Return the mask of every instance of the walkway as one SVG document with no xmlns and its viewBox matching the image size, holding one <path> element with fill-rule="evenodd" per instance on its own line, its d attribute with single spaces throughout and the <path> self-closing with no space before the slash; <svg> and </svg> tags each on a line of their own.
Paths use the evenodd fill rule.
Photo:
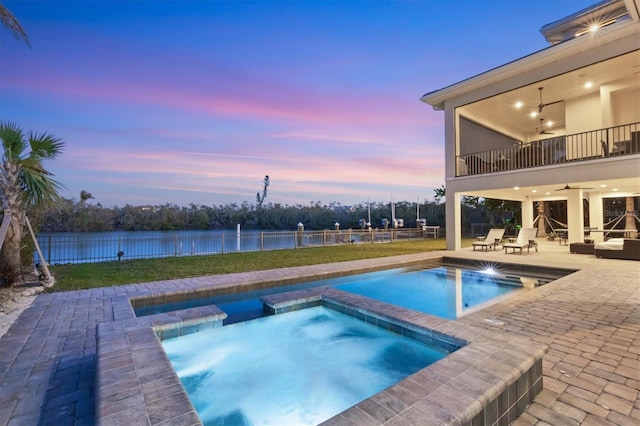
<svg viewBox="0 0 640 426">
<path fill-rule="evenodd" d="M 520 255 L 505 255 L 504 251 L 474 252 L 469 249 L 447 255 L 486 260 L 576 268 L 580 271 L 552 283 L 468 315 L 456 321 L 481 329 L 482 333 L 498 339 L 516 334 L 548 345 L 550 349 L 544 358 L 544 389 L 514 425 L 628 425 L 640 423 L 640 262 L 597 259 L 593 256 L 568 254 L 568 247 L 541 241 L 540 252 Z M 157 289 L 200 287 L 209 282 L 227 280 L 230 276 L 219 276 L 64 293 L 39 295 L 31 307 L 24 312 L 0 341 L 0 425 L 88 425 L 94 423 L 95 337 L 96 323 L 114 321 L 111 298 L 160 291 Z M 334 271 L 392 261 L 379 259 L 291 269 L 291 273 Z M 269 278 L 269 271 L 239 275 L 244 279 Z M 401 257 L 407 259 L 440 257 L 441 252 Z M 397 426 L 411 424 L 398 416 L 388 422 Z"/>
</svg>

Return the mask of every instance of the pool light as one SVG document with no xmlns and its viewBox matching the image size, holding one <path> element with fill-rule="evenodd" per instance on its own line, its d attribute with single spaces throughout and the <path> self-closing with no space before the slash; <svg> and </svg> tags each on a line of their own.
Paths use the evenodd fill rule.
<svg viewBox="0 0 640 426">
<path fill-rule="evenodd" d="M 494 263 L 488 262 L 483 262 L 481 266 L 481 272 L 488 275 L 497 275 L 498 273 L 498 267 L 499 266 Z"/>
<path fill-rule="evenodd" d="M 488 267 L 481 271 L 488 275 L 495 275 L 496 273 L 495 269 L 492 268 L 492 267 Z"/>
</svg>

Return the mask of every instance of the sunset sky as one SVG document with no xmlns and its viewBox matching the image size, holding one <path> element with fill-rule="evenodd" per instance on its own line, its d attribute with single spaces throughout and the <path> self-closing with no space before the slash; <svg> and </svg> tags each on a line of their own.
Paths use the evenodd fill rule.
<svg viewBox="0 0 640 426">
<path fill-rule="evenodd" d="M 90 192 L 103 206 L 175 203 L 179 205 L 254 202 L 265 175 L 271 176 L 267 202 L 293 205 L 319 201 L 347 205 L 370 201 L 433 199 L 434 189 L 444 184 L 444 114 L 419 101 L 419 96 L 547 47 L 538 28 L 597 2 L 593 0 L 301 1 L 18 1 L 1 2 L 16 16 L 29 36 L 31 48 L 0 27 L 0 120 L 17 122 L 24 130 L 47 131 L 65 140 L 65 151 L 58 159 L 44 164 L 66 188 L 61 195 L 78 199 L 81 189 Z"/>
</svg>

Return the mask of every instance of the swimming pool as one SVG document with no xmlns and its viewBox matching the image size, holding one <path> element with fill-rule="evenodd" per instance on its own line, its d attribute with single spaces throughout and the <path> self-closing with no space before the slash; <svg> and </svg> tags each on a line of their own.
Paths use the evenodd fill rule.
<svg viewBox="0 0 640 426">
<path fill-rule="evenodd" d="M 230 324 L 264 316 L 264 311 L 260 296 L 313 287 L 330 286 L 400 306 L 448 319 L 454 319 L 494 302 L 511 293 L 544 284 L 567 274 L 572 271 L 534 268 L 522 269 L 517 266 L 507 264 L 456 263 L 448 259 L 446 261 L 426 264 L 413 268 L 399 268 L 323 280 L 319 280 L 242 292 L 237 291 L 210 297 L 196 297 L 168 303 L 155 303 L 137 304 L 131 300 L 137 317 L 207 305 L 215 305 L 228 315 L 225 324 Z"/>
<path fill-rule="evenodd" d="M 228 425 L 277 424 L 314 425 L 324 421 L 446 356 L 446 351 L 422 344 L 325 307 L 320 306 L 268 317 L 163 341 L 164 348 L 204 425 Z"/>
</svg>

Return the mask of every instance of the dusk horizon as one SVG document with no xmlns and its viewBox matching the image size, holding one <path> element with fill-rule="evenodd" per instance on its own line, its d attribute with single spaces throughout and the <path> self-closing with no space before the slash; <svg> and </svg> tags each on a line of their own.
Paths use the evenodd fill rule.
<svg viewBox="0 0 640 426">
<path fill-rule="evenodd" d="M 0 120 L 14 122 L 26 131 L 49 132 L 66 142 L 62 156 L 44 165 L 65 188 L 62 197 L 79 199 L 80 191 L 88 191 L 102 206 L 188 204 L 209 205 L 254 203 L 265 175 L 270 177 L 267 204 L 298 205 L 339 203 L 343 205 L 389 201 L 432 202 L 435 189 L 444 185 L 444 115 L 419 101 L 420 96 L 547 47 L 544 38 L 534 30 L 594 3 L 590 0 L 543 1 L 533 4 L 504 1 L 412 2 L 194 2 L 152 1 L 92 2 L 10 1 L 3 2 L 26 29 L 31 48 L 2 28 L 0 36 L 4 62 L 0 70 Z"/>
</svg>

